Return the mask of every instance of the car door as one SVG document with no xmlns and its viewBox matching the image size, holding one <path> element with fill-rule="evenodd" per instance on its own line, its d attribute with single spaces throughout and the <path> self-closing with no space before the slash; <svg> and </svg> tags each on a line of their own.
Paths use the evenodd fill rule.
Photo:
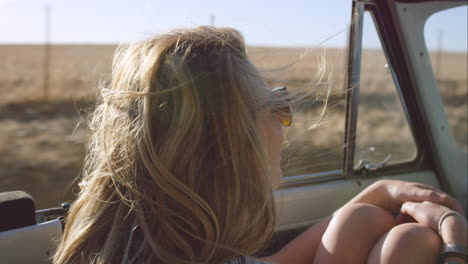
<svg viewBox="0 0 468 264">
<path fill-rule="evenodd" d="M 321 165 L 321 171 L 297 175 L 286 173 L 281 187 L 276 193 L 278 212 L 277 231 L 269 251 L 275 251 L 306 228 L 322 218 L 329 215 L 369 185 L 381 179 L 397 179 L 423 183 L 439 188 L 455 196 L 462 204 L 466 212 L 467 204 L 467 152 L 458 146 L 448 130 L 447 120 L 436 80 L 431 67 L 424 39 L 424 26 L 428 17 L 434 13 L 447 8 L 462 5 L 466 5 L 466 1 L 353 1 L 349 41 L 347 67 L 345 72 L 347 81 L 344 89 L 346 105 L 341 113 L 345 119 L 341 149 L 342 155 L 325 155 L 324 163 L 337 156 L 341 157 L 338 168 Z M 324 139 L 316 137 L 317 140 L 327 140 L 327 135 L 333 135 L 325 133 Z M 299 156 L 294 159 L 304 158 Z M 286 166 L 286 171 L 291 168 Z"/>
</svg>

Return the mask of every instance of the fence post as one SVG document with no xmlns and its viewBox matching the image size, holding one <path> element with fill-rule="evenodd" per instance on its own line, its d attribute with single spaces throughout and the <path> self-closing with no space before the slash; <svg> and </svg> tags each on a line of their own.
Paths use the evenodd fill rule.
<svg viewBox="0 0 468 264">
<path fill-rule="evenodd" d="M 215 18 L 216 20 L 215 14 L 210 14 L 210 26 L 215 26 Z"/>
<path fill-rule="evenodd" d="M 47 3 L 45 6 L 45 35 L 44 56 L 44 63 L 43 68 L 44 72 L 43 81 L 43 96 L 46 101 L 50 100 L 49 99 L 49 85 L 50 63 L 50 7 Z"/>
</svg>

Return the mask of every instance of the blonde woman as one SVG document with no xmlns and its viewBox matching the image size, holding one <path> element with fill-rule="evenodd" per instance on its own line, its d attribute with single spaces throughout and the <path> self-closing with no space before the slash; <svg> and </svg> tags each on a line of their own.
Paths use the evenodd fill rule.
<svg viewBox="0 0 468 264">
<path fill-rule="evenodd" d="M 192 29 L 175 30 L 120 50 L 115 58 L 110 86 L 101 90 L 101 100 L 90 122 L 93 133 L 80 186 L 81 190 L 68 215 L 63 238 L 54 257 L 54 263 L 267 263 L 433 263 L 443 241 L 466 245 L 466 241 L 453 232 L 454 227 L 466 233 L 466 223 L 463 216 L 453 213 L 445 218 L 441 239 L 435 224 L 444 213 L 454 209 L 462 213 L 458 203 L 446 194 L 425 185 L 395 181 L 382 181 L 372 185 L 331 216 L 311 228 L 274 255 L 261 259 L 250 258 L 270 240 L 275 224 L 275 210 L 272 192 L 278 185 L 281 175 L 280 161 L 283 128 L 292 122 L 286 88 L 270 90 L 247 57 L 243 38 L 238 31 L 228 28 L 199 27 Z M 414 217 L 419 223 L 397 225 L 392 214 L 402 207 L 403 212 Z"/>
</svg>

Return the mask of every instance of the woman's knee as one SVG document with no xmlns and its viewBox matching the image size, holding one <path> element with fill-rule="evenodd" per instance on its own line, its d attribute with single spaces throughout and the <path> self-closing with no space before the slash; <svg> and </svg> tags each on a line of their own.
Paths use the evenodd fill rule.
<svg viewBox="0 0 468 264">
<path fill-rule="evenodd" d="M 418 223 L 409 223 L 399 225 L 390 230 L 376 245 L 369 257 L 368 263 L 397 263 L 401 264 L 408 263 L 435 263 L 442 244 L 441 240 L 435 232 L 429 228 Z"/>
<path fill-rule="evenodd" d="M 419 247 L 426 250 L 437 251 L 441 248 L 442 242 L 438 234 L 431 229 L 421 224 L 417 223 L 408 223 L 406 224 L 402 224 L 395 227 L 390 231 L 389 236 L 390 239 L 395 240 L 395 243 L 401 248 L 412 248 Z"/>
<path fill-rule="evenodd" d="M 361 226 L 367 230 L 371 230 L 372 229 L 384 233 L 388 231 L 396 225 L 395 218 L 387 211 L 379 207 L 367 204 L 356 203 L 348 205 L 342 208 L 335 214 L 334 219 L 336 221 L 342 222 L 347 225 L 352 225 L 355 227 Z"/>
<path fill-rule="evenodd" d="M 352 204 L 344 207 L 335 213 L 327 229 L 322 237 L 322 242 L 316 254 L 315 263 L 364 263 L 374 245 L 380 238 L 383 235 L 395 225 L 394 217 L 389 213 L 379 207 L 365 204 Z"/>
<path fill-rule="evenodd" d="M 336 248 L 344 246 L 348 247 L 353 244 L 360 245 L 360 246 L 367 245 L 371 246 L 379 240 L 381 236 L 388 232 L 392 228 L 395 226 L 395 220 L 393 216 L 382 208 L 371 205 L 358 203 L 345 206 L 336 212 L 325 233 L 321 240 L 332 246 L 333 244 Z"/>
</svg>

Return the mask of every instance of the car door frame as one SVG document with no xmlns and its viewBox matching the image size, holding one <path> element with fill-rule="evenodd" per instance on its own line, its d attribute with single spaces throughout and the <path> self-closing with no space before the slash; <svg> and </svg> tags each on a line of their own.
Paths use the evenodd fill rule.
<svg viewBox="0 0 468 264">
<path fill-rule="evenodd" d="M 460 202 L 466 214 L 468 200 L 467 189 L 468 171 L 468 156 L 467 151 L 462 149 L 456 142 L 450 129 L 437 82 L 433 70 L 424 36 L 424 26 L 430 16 L 446 9 L 467 5 L 467 1 L 459 0 L 444 1 L 398 0 L 393 5 L 388 5 L 389 1 L 380 1 L 387 4 L 389 12 L 395 22 L 395 34 L 398 38 L 404 58 L 410 66 L 407 73 L 413 87 L 414 99 L 421 113 L 422 127 L 425 131 L 427 146 L 430 151 L 431 163 L 443 190 L 452 195 Z"/>
</svg>

